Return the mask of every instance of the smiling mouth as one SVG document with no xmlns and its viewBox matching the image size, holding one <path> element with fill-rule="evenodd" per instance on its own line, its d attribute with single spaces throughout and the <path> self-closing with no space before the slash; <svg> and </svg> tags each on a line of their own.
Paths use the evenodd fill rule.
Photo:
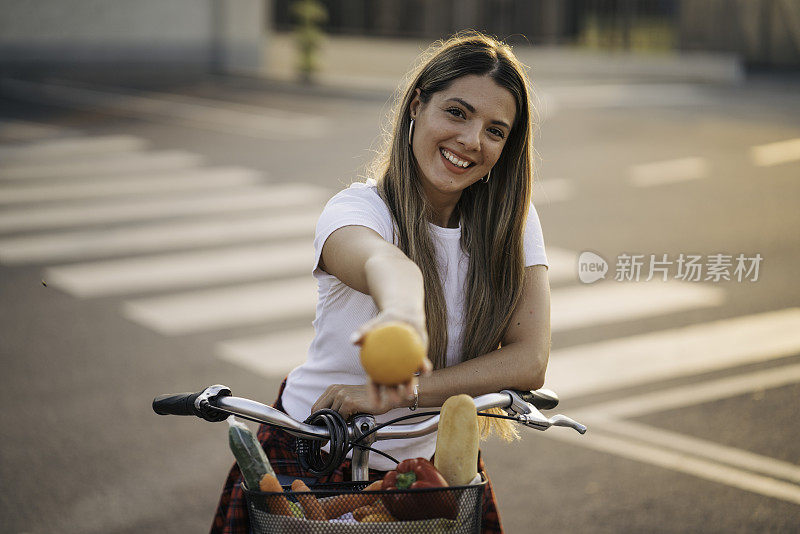
<svg viewBox="0 0 800 534">
<path fill-rule="evenodd" d="M 443 157 L 455 166 L 462 169 L 465 169 L 475 165 L 474 162 L 465 161 L 460 159 L 454 154 L 448 150 L 440 147 L 440 152 Z"/>
</svg>

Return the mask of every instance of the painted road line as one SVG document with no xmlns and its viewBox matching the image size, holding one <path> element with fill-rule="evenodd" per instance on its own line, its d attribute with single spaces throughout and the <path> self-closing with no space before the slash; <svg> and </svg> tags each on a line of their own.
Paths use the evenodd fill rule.
<svg viewBox="0 0 800 534">
<path fill-rule="evenodd" d="M 698 456 L 713 461 L 771 477 L 800 484 L 800 467 L 791 463 L 728 446 L 635 422 L 616 420 L 595 416 L 588 416 L 582 414 L 575 418 L 590 428 L 598 428 L 605 432 L 677 451 L 690 455 Z"/>
<path fill-rule="evenodd" d="M 700 157 L 683 158 L 630 166 L 629 171 L 629 184 L 638 187 L 646 187 L 705 178 L 709 175 L 709 167 L 707 159 Z"/>
<path fill-rule="evenodd" d="M 669 389 L 604 403 L 594 406 L 587 411 L 589 415 L 599 413 L 618 418 L 630 418 L 658 412 L 678 409 L 719 400 L 758 391 L 780 387 L 800 382 L 800 364 L 777 367 L 753 372 Z M 733 361 L 731 365 L 736 365 L 739 361 Z"/>
<path fill-rule="evenodd" d="M 789 162 L 800 161 L 800 138 L 750 147 L 750 155 L 754 165 L 763 167 L 776 165 Z"/>
<path fill-rule="evenodd" d="M 76 135 L 77 133 L 74 129 L 46 124 L 20 120 L 0 119 L 0 142 L 20 142 L 51 138 L 63 135 Z"/>
<path fill-rule="evenodd" d="M 330 131 L 331 121 L 325 117 L 273 108 L 228 102 L 211 99 L 172 94 L 129 90 L 123 93 L 57 84 L 48 84 L 7 78 L 0 81 L 0 87 L 17 97 L 38 102 L 46 101 L 77 108 L 135 117 L 175 122 L 192 127 L 199 127 L 229 134 L 284 141 L 294 139 L 317 138 L 322 137 Z"/>
<path fill-rule="evenodd" d="M 310 240 L 279 245 L 264 243 L 213 250 L 121 259 L 50 267 L 44 271 L 44 277 L 49 287 L 54 287 L 80 298 L 102 297 L 168 289 L 177 289 L 229 281 L 241 281 L 299 274 L 310 271 L 313 261 L 313 251 Z M 550 281 L 574 279 L 574 254 L 560 249 L 550 248 L 547 253 L 551 264 Z"/>
<path fill-rule="evenodd" d="M 143 138 L 127 135 L 100 136 L 70 137 L 37 141 L 20 145 L 0 147 L 0 166 L 6 166 L 23 162 L 39 162 L 46 159 L 59 158 L 74 158 L 101 154 L 140 151 L 146 149 L 149 143 Z"/>
<path fill-rule="evenodd" d="M 81 178 L 109 174 L 128 174 L 142 172 L 153 172 L 183 169 L 202 165 L 205 158 L 201 155 L 179 150 L 170 150 L 166 151 L 134 152 L 98 155 L 76 161 L 69 161 L 53 163 L 31 164 L 0 167 L 0 180 L 54 179 Z"/>
<path fill-rule="evenodd" d="M 234 288 L 217 291 L 200 291 L 188 292 L 162 297 L 133 301 L 131 305 L 137 312 L 130 317 L 135 317 L 137 321 L 159 332 L 170 335 L 190 333 L 209 329 L 261 323 L 280 318 L 285 298 L 291 298 L 287 292 L 274 297 L 261 289 L 268 288 L 271 292 L 276 285 L 245 285 L 241 291 Z M 315 298 L 306 298 L 306 294 L 301 292 L 292 304 L 292 310 L 302 317 L 313 318 L 315 307 Z M 662 308 L 655 306 L 642 307 L 626 306 L 632 317 L 640 317 L 644 314 L 657 314 L 658 310 L 673 309 L 672 307 Z M 582 302 L 577 299 L 570 299 L 570 306 L 589 307 L 597 304 L 593 302 Z M 625 297 L 620 295 L 612 300 L 625 308 Z M 552 293 L 554 302 L 561 302 L 559 290 Z M 568 328 L 572 328 L 580 324 L 572 320 Z M 306 275 L 307 282 L 313 285 L 313 277 Z M 591 293 L 583 293 L 584 298 L 591 298 Z M 681 304 L 686 307 L 692 301 L 688 300 Z M 674 289 L 679 294 L 681 289 Z M 554 310 L 553 317 L 557 317 Z"/>
<path fill-rule="evenodd" d="M 565 288 L 553 293 L 551 312 L 551 330 L 562 331 L 577 328 L 595 326 L 694 309 L 717 306 L 724 302 L 725 294 L 723 289 L 706 285 L 672 281 L 666 282 L 657 281 L 633 283 L 608 281 L 599 284 Z"/>
<path fill-rule="evenodd" d="M 264 174 L 251 169 L 236 167 L 220 167 L 218 168 L 203 168 L 180 170 L 143 176 L 107 180 L 99 179 L 88 181 L 61 183 L 50 183 L 46 185 L 0 186 L 0 205 L 63 200 L 86 199 L 142 194 L 153 194 L 221 188 L 239 187 L 253 185 L 262 181 Z"/>
<path fill-rule="evenodd" d="M 231 282 L 238 282 L 283 276 L 294 276 L 305 273 L 310 276 L 313 264 L 314 252 L 310 239 L 278 245 L 262 243 L 238 247 L 123 259 L 49 267 L 43 273 L 49 287 L 55 287 L 79 298 L 102 297 L 161 290 L 172 290 Z"/>
<path fill-rule="evenodd" d="M 550 264 L 548 271 L 548 277 L 551 282 L 563 283 L 570 282 L 578 282 L 577 267 L 578 256 L 575 252 L 557 247 L 547 247 L 546 250 L 547 257 Z"/>
<path fill-rule="evenodd" d="M 574 397 L 643 383 L 727 368 L 733 366 L 779 358 L 800 352 L 800 307 L 723 320 L 573 347 L 552 352 L 547 372 L 547 385 L 566 397 Z M 698 385 L 687 387 L 686 399 L 698 399 L 696 392 Z"/>
<path fill-rule="evenodd" d="M 141 227 L 70 232 L 58 232 L 31 236 L 0 239 L 0 264 L 15 265 L 61 261 L 72 261 L 124 255 L 180 250 L 209 246 L 230 245 L 264 239 L 311 238 L 322 207 L 291 214 L 253 217 L 219 218 L 221 219 L 145 225 Z"/>
<path fill-rule="evenodd" d="M 229 192 L 209 191 L 196 193 L 191 196 L 184 195 L 157 199 L 129 199 L 113 201 L 97 201 L 71 204 L 66 206 L 15 209 L 0 213 L 0 232 L 7 232 L 41 230 L 83 225 L 133 222 L 168 217 L 208 215 L 257 209 L 263 210 L 316 206 L 322 207 L 330 195 L 330 190 L 316 185 L 297 183 L 285 183 L 241 189 Z"/>
<path fill-rule="evenodd" d="M 700 87 L 695 85 L 677 84 L 612 84 L 551 87 L 539 91 L 540 105 L 548 116 L 552 116 L 561 109 L 592 109 L 673 106 L 694 105 L 707 102 L 708 98 Z"/>
<path fill-rule="evenodd" d="M 573 445 L 580 446 L 647 464 L 653 465 L 773 498 L 800 504 L 800 486 L 703 459 L 648 444 L 632 442 L 627 438 L 617 436 L 606 432 L 599 428 L 592 428 L 582 437 L 573 432 L 556 428 L 545 432 L 543 436 Z"/>
<path fill-rule="evenodd" d="M 313 327 L 303 327 L 303 328 L 273 333 L 263 336 L 229 340 L 218 344 L 216 352 L 219 358 L 242 367 L 261 376 L 270 377 L 282 377 L 306 360 L 308 351 L 315 334 Z"/>
<path fill-rule="evenodd" d="M 272 321 L 298 319 L 313 316 L 316 300 L 317 283 L 311 275 L 302 277 L 262 283 L 241 285 L 235 287 L 200 291 L 127 301 L 123 305 L 123 317 L 164 335 L 182 335 L 224 328 L 267 323 Z"/>
<path fill-rule="evenodd" d="M 560 178 L 555 178 L 542 181 L 538 180 L 534 182 L 533 193 L 534 204 L 538 207 L 547 206 L 555 203 L 567 201 L 574 197 L 575 189 L 572 181 Z"/>
</svg>

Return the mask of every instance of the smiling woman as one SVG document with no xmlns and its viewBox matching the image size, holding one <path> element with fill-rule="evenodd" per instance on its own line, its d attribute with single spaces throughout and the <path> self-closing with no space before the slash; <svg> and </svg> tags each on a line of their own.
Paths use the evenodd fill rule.
<svg viewBox="0 0 800 534">
<path fill-rule="evenodd" d="M 492 168 L 500 157 L 516 113 L 516 107 L 513 95 L 487 75 L 468 75 L 457 79 L 446 89 L 431 95 L 422 93 L 420 88 L 415 89 L 415 96 L 410 105 L 410 116 L 416 127 L 416 132 L 411 125 L 411 144 L 426 197 L 436 215 L 435 223 L 443 227 L 455 227 L 459 221 L 451 220 L 462 191 L 480 179 L 489 180 Z"/>
<path fill-rule="evenodd" d="M 450 396 L 461 394 L 475 396 L 508 388 L 534 389 L 542 386 L 550 349 L 550 307 L 546 257 L 540 223 L 531 200 L 533 170 L 530 97 L 525 70 L 507 45 L 479 33 L 464 33 L 437 44 L 424 55 L 397 99 L 392 125 L 366 182 L 357 182 L 334 196 L 327 204 L 316 226 L 314 275 L 319 285 L 314 337 L 306 362 L 289 373 L 275 406 L 300 421 L 321 409 L 333 409 L 347 417 L 357 413 L 375 413 L 378 424 L 409 413 L 408 408 L 441 406 Z M 359 361 L 359 347 L 367 333 L 391 321 L 402 321 L 418 332 L 430 357 L 423 359 L 419 378 L 392 388 L 371 384 Z M 247 533 L 247 518 L 238 469 L 234 466 L 227 481 L 212 532 Z M 299 477 L 313 476 L 285 451 L 295 450 L 294 437 L 262 426 L 258 434 L 277 473 Z M 432 457 L 436 446 L 436 433 L 424 437 L 376 442 L 375 447 L 397 459 Z M 491 482 L 486 487 L 483 532 L 502 532 Z M 394 463 L 378 454 L 369 455 L 371 481 L 394 468 Z M 479 418 L 508 439 L 511 428 L 501 419 Z M 330 481 L 348 480 L 349 458 L 335 472 Z"/>
</svg>

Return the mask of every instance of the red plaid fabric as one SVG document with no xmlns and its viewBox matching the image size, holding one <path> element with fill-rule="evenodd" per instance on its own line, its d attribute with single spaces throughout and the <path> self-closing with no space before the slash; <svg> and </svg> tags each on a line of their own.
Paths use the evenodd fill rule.
<svg viewBox="0 0 800 534">
<path fill-rule="evenodd" d="M 225 482 L 210 534 L 249 534 L 250 530 L 246 500 L 241 488 L 242 478 L 238 466 L 234 463 Z M 286 432 L 261 424 L 257 435 L 276 474 L 298 477 L 315 477 L 300 467 L 295 454 L 295 438 Z M 502 534 L 503 531 L 491 482 L 486 474 L 487 479 L 484 500 L 482 534 Z M 351 461 L 348 459 L 335 470 L 324 482 L 351 482 Z M 273 407 L 284 412 L 281 397 L 285 384 L 285 379 L 281 385 L 278 397 Z M 369 469 L 369 481 L 383 478 L 386 472 Z M 486 473 L 483 461 L 479 453 L 478 470 Z"/>
</svg>

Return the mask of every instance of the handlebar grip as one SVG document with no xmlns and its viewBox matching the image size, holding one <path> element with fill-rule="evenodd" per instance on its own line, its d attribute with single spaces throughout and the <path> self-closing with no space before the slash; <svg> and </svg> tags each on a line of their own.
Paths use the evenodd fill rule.
<svg viewBox="0 0 800 534">
<path fill-rule="evenodd" d="M 559 403 L 559 398 L 553 391 L 546 389 L 538 389 L 540 390 L 522 391 L 515 391 L 524 401 L 529 403 L 540 410 L 547 410 L 555 408 Z"/>
<path fill-rule="evenodd" d="M 202 391 L 197 393 L 186 393 L 161 395 L 155 398 L 152 405 L 155 414 L 164 415 L 197 416 L 202 418 L 202 414 L 196 410 L 194 403 L 198 396 L 202 394 Z"/>
</svg>

